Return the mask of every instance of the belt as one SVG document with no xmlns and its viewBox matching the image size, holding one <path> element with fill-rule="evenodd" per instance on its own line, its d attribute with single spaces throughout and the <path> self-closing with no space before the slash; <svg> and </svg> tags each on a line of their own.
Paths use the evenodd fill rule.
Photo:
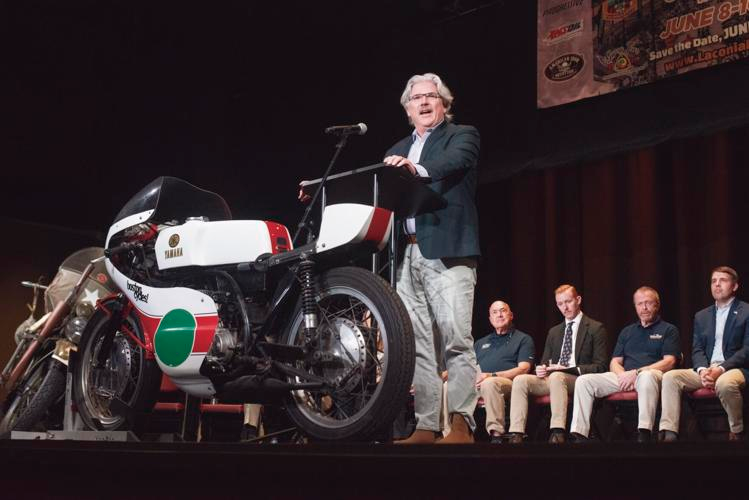
<svg viewBox="0 0 749 500">
<path fill-rule="evenodd" d="M 417 244 L 417 238 L 415 234 L 406 234 L 406 238 L 408 243 L 411 244 Z"/>
</svg>

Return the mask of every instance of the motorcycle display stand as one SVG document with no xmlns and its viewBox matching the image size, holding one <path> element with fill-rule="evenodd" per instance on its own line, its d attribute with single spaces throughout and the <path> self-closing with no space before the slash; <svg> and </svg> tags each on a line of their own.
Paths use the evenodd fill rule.
<svg viewBox="0 0 749 500">
<path fill-rule="evenodd" d="M 410 217 L 445 207 L 448 202 L 440 195 L 425 185 L 431 180 L 427 177 L 415 177 L 403 168 L 395 168 L 384 163 L 375 164 L 327 176 L 322 192 L 321 201 L 321 215 L 328 204 L 345 203 L 357 203 L 370 204 L 393 211 L 396 220 L 391 229 L 391 235 L 385 264 L 380 268 L 378 254 L 372 255 L 372 271 L 379 275 L 387 271 L 387 276 L 391 286 L 395 287 L 397 258 L 397 226 Z M 323 178 L 300 182 L 300 188 L 307 194 L 317 189 Z"/>
<path fill-rule="evenodd" d="M 54 440 L 95 441 L 118 442 L 135 442 L 139 440 L 135 434 L 131 431 L 97 431 L 87 430 L 78 416 L 77 412 L 73 411 L 72 396 L 72 374 L 68 370 L 65 394 L 65 407 L 63 421 L 63 430 L 48 430 L 44 432 L 18 431 L 12 431 L 10 434 L 10 440 Z"/>
<path fill-rule="evenodd" d="M 125 431 L 60 431 L 51 430 L 44 432 L 11 431 L 10 440 L 51 440 L 60 441 L 64 440 L 83 441 L 125 442 L 135 442 L 140 441 L 132 431 Z"/>
</svg>

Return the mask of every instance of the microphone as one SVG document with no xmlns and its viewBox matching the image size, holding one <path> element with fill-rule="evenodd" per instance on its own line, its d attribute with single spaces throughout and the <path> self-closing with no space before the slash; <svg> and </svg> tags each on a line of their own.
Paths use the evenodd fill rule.
<svg viewBox="0 0 749 500">
<path fill-rule="evenodd" d="M 366 123 L 359 123 L 354 125 L 346 125 L 332 126 L 325 129 L 325 134 L 346 135 L 352 135 L 354 134 L 363 135 L 368 131 Z"/>
</svg>

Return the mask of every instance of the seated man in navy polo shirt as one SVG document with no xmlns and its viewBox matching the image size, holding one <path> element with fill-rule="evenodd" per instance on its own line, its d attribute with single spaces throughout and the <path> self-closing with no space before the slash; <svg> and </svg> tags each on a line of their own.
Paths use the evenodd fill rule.
<svg viewBox="0 0 749 500">
<path fill-rule="evenodd" d="M 650 440 L 660 395 L 663 374 L 676 366 L 681 354 L 678 328 L 660 319 L 660 299 L 657 291 L 649 287 L 639 287 L 634 294 L 634 304 L 639 320 L 623 329 L 618 338 L 610 365 L 610 372 L 597 374 L 588 374 L 580 376 L 576 382 L 574 394 L 574 407 L 571 427 L 572 437 L 579 441 L 587 439 L 590 428 L 590 419 L 594 399 L 605 397 L 616 392 L 636 390 L 639 410 L 637 442 L 646 442 Z"/>
<path fill-rule="evenodd" d="M 513 314 L 508 303 L 497 301 L 490 306 L 489 315 L 490 322 L 495 331 L 475 342 L 474 347 L 480 371 L 477 375 L 476 384 L 485 405 L 486 413 L 486 429 L 493 444 L 501 443 L 501 436 L 505 431 L 505 400 L 511 392 L 512 381 L 516 376 L 530 372 L 534 359 L 534 343 L 529 335 L 516 329 L 512 323 Z"/>
</svg>

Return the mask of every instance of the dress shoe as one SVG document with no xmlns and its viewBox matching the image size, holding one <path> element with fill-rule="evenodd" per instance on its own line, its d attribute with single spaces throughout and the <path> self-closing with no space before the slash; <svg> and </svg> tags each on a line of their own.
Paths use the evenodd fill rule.
<svg viewBox="0 0 749 500">
<path fill-rule="evenodd" d="M 658 438 L 659 443 L 660 442 L 676 442 L 678 439 L 678 435 L 676 432 L 668 430 L 662 430 L 664 431 L 660 431 Z"/>
<path fill-rule="evenodd" d="M 558 429 L 553 429 L 550 434 L 548 442 L 551 444 L 562 444 L 566 442 L 566 438 L 564 430 Z"/>
<path fill-rule="evenodd" d="M 638 429 L 637 431 L 636 438 L 636 442 L 639 443 L 647 443 L 651 442 L 651 439 L 652 435 L 650 430 L 646 429 Z"/>
<path fill-rule="evenodd" d="M 728 441 L 733 441 L 731 442 L 740 441 L 744 441 L 745 435 L 746 434 L 742 431 L 743 432 L 737 433 L 729 432 L 728 437 Z"/>
<path fill-rule="evenodd" d="M 520 433 L 511 433 L 508 442 L 511 444 L 523 444 L 524 442 L 524 435 Z"/>
<path fill-rule="evenodd" d="M 570 442 L 577 444 L 589 443 L 591 440 L 590 438 L 581 434 L 575 432 L 571 432 L 569 438 L 570 438 Z"/>
<path fill-rule="evenodd" d="M 490 444 L 502 444 L 502 436 L 498 434 L 491 434 L 489 440 Z"/>
<path fill-rule="evenodd" d="M 462 415 L 456 413 L 450 414 L 451 428 L 450 433 L 436 444 L 470 444 L 474 443 L 474 439 L 473 434 L 465 419 Z"/>
<path fill-rule="evenodd" d="M 395 440 L 394 444 L 402 445 L 421 444 L 434 444 L 436 441 L 436 433 L 432 431 L 428 430 L 416 429 L 411 436 L 405 439 L 396 441 Z"/>
</svg>

